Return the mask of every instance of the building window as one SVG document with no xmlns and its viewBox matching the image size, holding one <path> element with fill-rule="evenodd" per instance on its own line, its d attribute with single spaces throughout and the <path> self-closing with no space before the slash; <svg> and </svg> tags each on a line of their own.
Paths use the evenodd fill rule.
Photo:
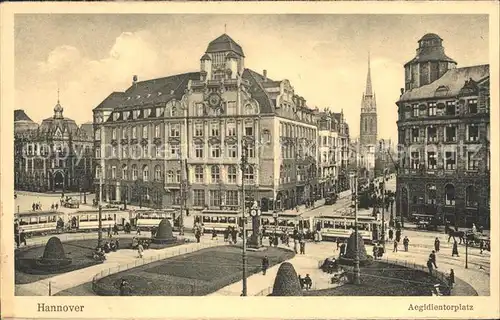
<svg viewBox="0 0 500 320">
<path fill-rule="evenodd" d="M 255 177 L 254 174 L 254 170 L 253 166 L 248 166 L 245 171 L 244 174 L 244 179 L 246 184 L 252 184 L 256 181 L 254 181 Z"/>
<path fill-rule="evenodd" d="M 475 171 L 479 169 L 479 162 L 476 156 L 476 153 L 474 152 L 468 152 L 467 155 L 467 170 L 470 170 Z"/>
<path fill-rule="evenodd" d="M 176 144 L 172 144 L 170 147 L 171 152 L 171 156 L 176 157 L 178 157 L 180 153 L 180 145 Z"/>
<path fill-rule="evenodd" d="M 148 149 L 148 145 L 144 145 L 143 148 L 143 157 L 148 157 L 149 155 Z"/>
<path fill-rule="evenodd" d="M 419 109 L 418 104 L 414 104 L 413 103 L 412 108 L 413 114 L 412 112 L 413 117 L 418 117 L 419 113 Z"/>
<path fill-rule="evenodd" d="M 209 194 L 210 198 L 210 206 L 213 207 L 220 207 L 221 205 L 221 192 L 218 190 L 210 190 Z"/>
<path fill-rule="evenodd" d="M 456 168 L 456 152 L 445 152 L 445 166 L 446 170 L 455 170 Z"/>
<path fill-rule="evenodd" d="M 204 171 L 202 166 L 196 166 L 195 169 L 195 182 L 199 183 L 203 183 L 204 181 Z"/>
<path fill-rule="evenodd" d="M 181 170 L 177 170 L 176 175 L 176 181 L 174 182 L 179 183 L 181 182 Z"/>
<path fill-rule="evenodd" d="M 204 130 L 203 123 L 195 123 L 195 136 L 198 137 L 203 137 L 203 132 Z"/>
<path fill-rule="evenodd" d="M 429 169 L 436 169 L 437 165 L 436 152 L 432 151 L 427 153 L 427 165 Z"/>
<path fill-rule="evenodd" d="M 137 129 L 134 125 L 134 127 L 132 127 L 132 139 L 137 139 Z"/>
<path fill-rule="evenodd" d="M 148 118 L 151 113 L 151 109 L 144 109 L 143 112 L 143 116 L 144 118 Z"/>
<path fill-rule="evenodd" d="M 212 183 L 216 183 L 220 182 L 220 167 L 215 165 L 211 167 L 211 181 Z"/>
<path fill-rule="evenodd" d="M 248 136 L 253 136 L 254 134 L 253 128 L 253 124 L 252 122 L 248 122 L 246 123 L 245 124 L 245 135 Z"/>
<path fill-rule="evenodd" d="M 138 176 L 138 170 L 136 165 L 132 165 L 132 180 L 135 180 L 133 181 L 137 180 Z"/>
<path fill-rule="evenodd" d="M 435 127 L 428 127 L 427 130 L 427 141 L 430 142 L 436 142 L 438 141 L 437 132 L 437 128 Z"/>
<path fill-rule="evenodd" d="M 236 158 L 238 153 L 237 151 L 238 147 L 237 145 L 229 145 L 227 148 L 227 152 L 228 152 L 227 156 L 230 158 Z"/>
<path fill-rule="evenodd" d="M 446 115 L 456 115 L 456 106 L 455 101 L 447 101 L 446 104 Z"/>
<path fill-rule="evenodd" d="M 143 170 L 142 174 L 143 172 L 143 181 L 148 181 L 149 179 L 149 169 L 147 165 L 145 165 L 143 166 Z"/>
<path fill-rule="evenodd" d="M 181 201 L 180 192 L 180 190 L 172 190 L 171 193 L 172 201 L 172 205 L 180 205 Z"/>
<path fill-rule="evenodd" d="M 473 142 L 478 141 L 479 137 L 479 127 L 475 125 L 468 125 L 467 128 L 467 140 Z"/>
<path fill-rule="evenodd" d="M 239 192 L 236 190 L 230 190 L 226 191 L 226 205 L 231 206 L 238 206 L 239 204 Z"/>
<path fill-rule="evenodd" d="M 123 165 L 122 168 L 122 179 L 124 180 L 128 180 L 128 169 L 127 165 Z"/>
<path fill-rule="evenodd" d="M 99 146 L 98 149 L 97 147 L 95 151 L 96 154 L 96 158 L 101 158 L 101 151 Z"/>
<path fill-rule="evenodd" d="M 418 142 L 419 140 L 419 129 L 417 128 L 413 128 L 411 132 L 412 136 L 412 142 Z"/>
<path fill-rule="evenodd" d="M 211 157 L 214 158 L 219 158 L 221 155 L 220 145 L 212 145 L 211 148 Z"/>
<path fill-rule="evenodd" d="M 118 151 L 117 147 L 115 146 L 113 146 L 112 149 L 112 157 L 117 157 Z"/>
<path fill-rule="evenodd" d="M 204 105 L 201 103 L 200 103 L 196 105 L 196 115 L 202 117 L 200 116 L 204 116 Z"/>
<path fill-rule="evenodd" d="M 210 127 L 211 129 L 211 136 L 218 136 L 220 135 L 219 124 L 220 123 L 211 123 Z"/>
<path fill-rule="evenodd" d="M 171 170 L 167 172 L 167 183 L 174 183 L 174 175 L 173 170 L 172 172 Z"/>
<path fill-rule="evenodd" d="M 96 129 L 95 132 L 95 140 L 99 141 L 101 140 L 100 129 Z"/>
<path fill-rule="evenodd" d="M 232 122 L 231 123 L 227 123 L 227 136 L 236 136 L 236 124 Z"/>
<path fill-rule="evenodd" d="M 469 207 L 474 208 L 478 206 L 478 196 L 476 190 L 474 186 L 468 186 L 466 189 L 466 207 Z"/>
<path fill-rule="evenodd" d="M 469 99 L 468 102 L 468 112 L 471 114 L 477 114 L 478 112 L 478 110 L 477 99 Z"/>
<path fill-rule="evenodd" d="M 234 101 L 228 101 L 227 104 L 227 114 L 230 115 L 236 115 L 237 113 L 236 106 L 236 102 Z"/>
<path fill-rule="evenodd" d="M 203 158 L 203 155 L 204 145 L 200 144 L 196 144 L 195 147 L 195 154 L 196 158 Z"/>
<path fill-rule="evenodd" d="M 112 138 L 113 140 L 117 139 L 117 130 L 118 129 L 114 128 L 112 130 Z"/>
<path fill-rule="evenodd" d="M 419 167 L 419 160 L 420 162 L 419 156 L 419 152 L 411 152 L 411 168 L 414 169 L 418 169 Z"/>
<path fill-rule="evenodd" d="M 229 166 L 228 169 L 227 173 L 228 183 L 234 184 L 237 183 L 237 170 L 236 166 Z"/>
<path fill-rule="evenodd" d="M 180 137 L 180 128 L 179 124 L 171 124 L 170 135 L 170 137 Z"/>
<path fill-rule="evenodd" d="M 96 179 L 100 179 L 101 177 L 101 168 L 100 166 L 96 166 Z"/>
<path fill-rule="evenodd" d="M 453 185 L 449 184 L 445 186 L 445 203 L 447 206 L 451 206 L 455 205 L 455 189 Z"/>
<path fill-rule="evenodd" d="M 254 158 L 255 156 L 255 147 L 252 145 L 250 145 L 246 147 L 246 155 L 250 158 Z"/>
<path fill-rule="evenodd" d="M 127 139 L 128 137 L 128 131 L 126 127 L 125 127 L 123 128 L 122 129 L 122 139 Z"/>
<path fill-rule="evenodd" d="M 158 125 L 155 125 L 155 138 L 160 138 L 161 128 L 160 130 L 160 125 L 156 124 Z"/>
<path fill-rule="evenodd" d="M 159 117 L 161 116 L 163 110 L 160 106 L 159 108 L 156 108 L 156 116 Z"/>
<path fill-rule="evenodd" d="M 448 142 L 455 142 L 456 140 L 456 131 L 457 131 L 455 126 L 447 126 L 449 127 L 445 127 L 445 141 Z"/>
<path fill-rule="evenodd" d="M 426 191 L 427 199 L 427 203 L 430 204 L 436 204 L 437 200 L 436 201 L 437 197 L 436 186 L 434 185 L 427 185 L 427 193 Z"/>
<path fill-rule="evenodd" d="M 428 116 L 436 116 L 437 112 L 436 102 L 430 102 L 428 105 Z"/>
<path fill-rule="evenodd" d="M 116 179 L 116 166 L 112 166 L 111 169 L 111 177 L 112 179 Z"/>
<path fill-rule="evenodd" d="M 193 200 L 194 206 L 205 206 L 205 190 L 193 190 Z"/>
</svg>

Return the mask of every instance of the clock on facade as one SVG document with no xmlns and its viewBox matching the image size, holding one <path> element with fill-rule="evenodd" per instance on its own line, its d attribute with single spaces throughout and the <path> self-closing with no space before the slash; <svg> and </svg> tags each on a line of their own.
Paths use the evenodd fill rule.
<svg viewBox="0 0 500 320">
<path fill-rule="evenodd" d="M 221 100 L 222 102 L 221 96 L 217 93 L 214 92 L 209 95 L 207 100 L 210 107 L 215 109 L 220 107 L 221 105 Z"/>
</svg>

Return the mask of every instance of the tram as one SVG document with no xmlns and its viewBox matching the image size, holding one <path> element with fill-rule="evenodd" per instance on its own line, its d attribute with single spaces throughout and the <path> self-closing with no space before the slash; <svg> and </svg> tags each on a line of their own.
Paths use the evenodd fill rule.
<svg viewBox="0 0 500 320">
<path fill-rule="evenodd" d="M 180 213 L 174 209 L 164 209 L 162 210 L 146 210 L 136 211 L 136 215 L 134 221 L 135 226 L 143 230 L 150 230 L 158 227 L 158 226 L 163 219 L 168 219 L 173 227 L 178 224 L 175 221 L 176 214 Z"/>
<path fill-rule="evenodd" d="M 28 237 L 38 234 L 55 232 L 57 229 L 57 224 L 59 220 L 63 218 L 63 213 L 55 210 L 49 211 L 37 211 L 23 212 L 15 214 L 15 218 L 14 222 L 18 229 L 23 231 Z"/>
<path fill-rule="evenodd" d="M 68 213 L 68 229 L 75 232 L 82 231 L 90 231 L 99 229 L 99 209 L 92 209 L 90 210 L 82 210 L 72 213 Z M 123 225 L 129 217 L 128 211 L 121 211 L 115 208 L 102 208 L 101 217 L 101 223 L 102 229 L 112 228 L 115 224 L 119 225 Z"/>
<path fill-rule="evenodd" d="M 243 220 L 242 216 L 241 211 L 238 206 L 234 206 L 230 207 L 227 206 L 222 209 L 211 209 L 207 208 L 196 214 L 194 217 L 195 224 L 199 222 L 202 226 L 205 232 L 209 232 L 213 230 L 217 232 L 223 232 L 229 227 L 233 227 L 240 230 L 243 226 Z M 245 226 L 247 230 L 251 230 L 251 220 L 252 220 L 249 216 L 246 220 Z"/>
<path fill-rule="evenodd" d="M 284 234 L 285 232 L 291 235 L 295 229 L 300 230 L 308 228 L 307 220 L 303 220 L 301 217 L 301 213 L 296 212 L 280 213 L 266 212 L 261 213 L 261 225 L 264 230 L 264 235 L 272 234 L 275 232 L 279 235 Z"/>
<path fill-rule="evenodd" d="M 315 230 L 320 231 L 323 239 L 328 240 L 345 239 L 349 238 L 354 229 L 355 223 L 355 218 L 352 216 L 326 215 L 312 218 L 312 226 L 314 226 Z M 371 216 L 358 216 L 358 231 L 365 242 L 371 243 L 382 240 L 382 222 L 381 220 Z M 389 228 L 388 222 L 385 222 L 385 234 Z"/>
</svg>

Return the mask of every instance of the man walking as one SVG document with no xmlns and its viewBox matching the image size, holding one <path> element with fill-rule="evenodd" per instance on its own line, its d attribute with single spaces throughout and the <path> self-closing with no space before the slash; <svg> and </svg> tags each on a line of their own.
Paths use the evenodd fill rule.
<svg viewBox="0 0 500 320">
<path fill-rule="evenodd" d="M 389 229 L 388 233 L 389 237 L 389 241 L 390 239 L 392 242 L 393 236 L 393 230 L 391 229 Z"/>
<path fill-rule="evenodd" d="M 459 257 L 458 250 L 458 244 L 456 240 L 455 240 L 453 245 L 452 252 L 452 256 L 453 258 L 456 254 L 457 257 Z"/>
<path fill-rule="evenodd" d="M 300 244 L 300 254 L 305 254 L 305 246 L 306 244 L 304 239 L 301 239 Z"/>
<path fill-rule="evenodd" d="M 429 259 L 433 265 L 436 270 L 438 268 L 436 264 L 436 257 L 434 249 L 429 256 Z"/>
<path fill-rule="evenodd" d="M 403 243 L 405 252 L 409 252 L 408 251 L 409 240 L 407 236 L 405 236 L 403 240 Z"/>
<path fill-rule="evenodd" d="M 401 238 L 401 231 L 399 228 L 396 232 L 396 241 L 399 242 Z"/>
<path fill-rule="evenodd" d="M 435 251 L 438 252 L 439 252 L 440 248 L 440 241 L 438 237 L 436 237 L 434 243 Z"/>
<path fill-rule="evenodd" d="M 262 269 L 263 275 L 266 275 L 266 272 L 269 266 L 269 260 L 267 256 L 267 255 L 263 257 L 262 262 Z"/>
<path fill-rule="evenodd" d="M 394 243 L 393 253 L 394 252 L 398 252 L 398 242 L 395 238 Z"/>
</svg>

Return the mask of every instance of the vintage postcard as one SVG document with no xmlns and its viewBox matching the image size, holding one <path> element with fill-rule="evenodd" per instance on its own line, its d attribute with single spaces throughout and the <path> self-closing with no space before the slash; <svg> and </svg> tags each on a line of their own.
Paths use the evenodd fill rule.
<svg viewBox="0 0 500 320">
<path fill-rule="evenodd" d="M 2 317 L 6 319 L 44 318 L 175 319 L 225 318 L 229 319 L 438 318 L 499 318 L 498 211 L 499 4 L 491 2 L 369 3 L 203 3 L 57 3 L 3 4 L 1 8 L 1 191 Z"/>
</svg>

